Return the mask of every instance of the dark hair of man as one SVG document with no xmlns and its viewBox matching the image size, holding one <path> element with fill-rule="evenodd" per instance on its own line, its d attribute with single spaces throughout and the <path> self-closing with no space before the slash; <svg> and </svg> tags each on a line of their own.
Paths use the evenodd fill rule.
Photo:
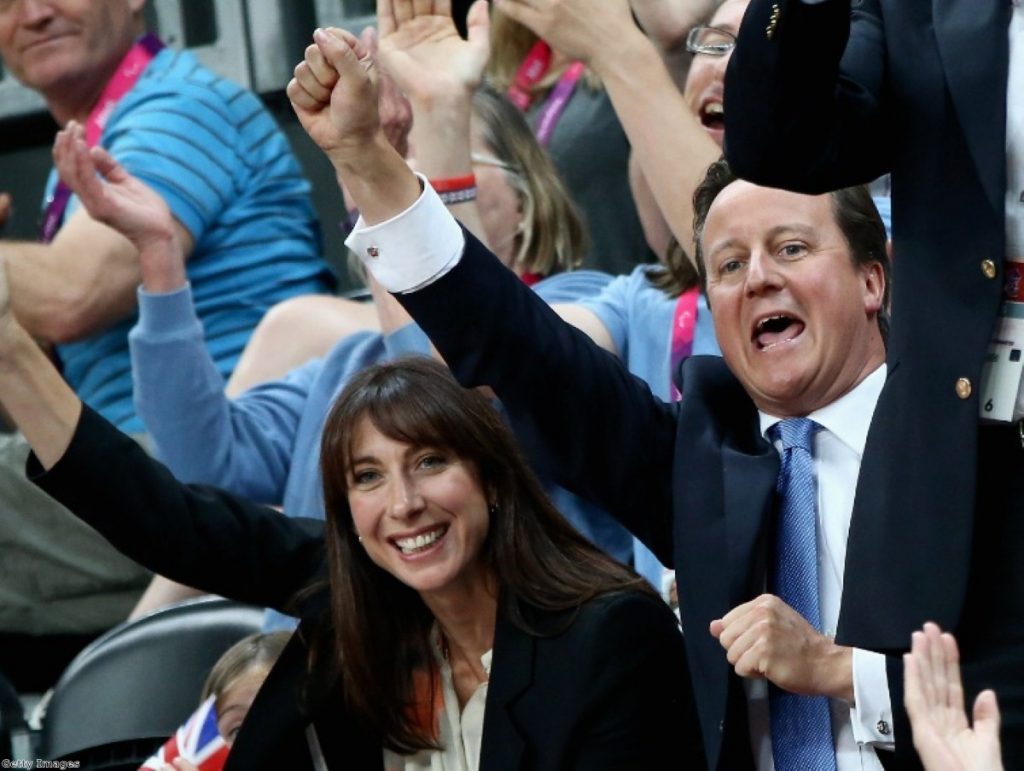
<svg viewBox="0 0 1024 771">
<path fill-rule="evenodd" d="M 848 245 L 854 265 L 868 265 L 877 262 L 882 268 L 885 285 L 882 306 L 877 316 L 878 325 L 884 342 L 887 338 L 889 327 L 889 308 L 891 293 L 890 264 L 886 247 L 887 237 L 884 224 L 866 186 L 854 186 L 831 192 L 834 218 Z M 732 171 L 723 158 L 711 164 L 694 194 L 694 235 L 697 269 L 702 289 L 706 296 L 707 275 L 702 246 L 703 231 L 707 215 L 713 202 L 726 186 L 739 179 Z"/>
<path fill-rule="evenodd" d="M 523 631 L 537 636 L 557 633 L 560 629 L 538 628 L 531 620 L 530 608 L 568 612 L 562 630 L 572 622 L 574 610 L 598 595 L 621 590 L 655 593 L 638 576 L 597 549 L 574 530 L 550 502 L 518 449 L 511 433 L 487 399 L 475 390 L 462 389 L 443 365 L 421 356 L 367 368 L 350 382 L 329 413 L 323 433 L 321 467 L 324 482 L 333 640 L 323 637 L 313 644 L 312 662 L 330 664 L 353 714 L 381 736 L 384 746 L 402 754 L 438 746 L 432 723 L 415 720 L 429 705 L 417 703 L 416 683 L 429 674 L 432 694 L 439 682 L 429 639 L 434 619 L 418 593 L 373 563 L 357 539 L 347 497 L 354 437 L 365 419 L 391 440 L 448 451 L 473 465 L 490 506 L 490 523 L 480 558 L 493 571 L 497 584 L 498 614 Z M 334 652 L 317 649 L 333 643 Z"/>
</svg>

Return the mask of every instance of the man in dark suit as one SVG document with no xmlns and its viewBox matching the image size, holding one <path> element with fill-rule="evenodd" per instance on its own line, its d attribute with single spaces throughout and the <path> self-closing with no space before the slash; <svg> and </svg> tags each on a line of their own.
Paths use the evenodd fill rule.
<svg viewBox="0 0 1024 771">
<path fill-rule="evenodd" d="M 873 208 L 856 205 L 857 190 L 809 197 L 732 181 L 720 166 L 701 190 L 700 262 L 725 361 L 693 359 L 684 367 L 683 399 L 678 411 L 653 399 L 648 390 L 506 276 L 480 245 L 457 229 L 430 188 L 424 189 L 383 142 L 365 105 L 372 104 L 372 88 L 352 50 L 321 34 L 288 90 L 301 120 L 358 199 L 364 217 L 349 243 L 384 285 L 398 294 L 464 384 L 489 384 L 567 484 L 603 503 L 680 572 L 680 606 L 709 766 L 815 768 L 913 767 L 917 764 L 903 712 L 899 653 L 936 604 L 953 605 L 950 628 L 961 638 L 967 691 L 995 684 L 1006 705 L 1008 758 L 1020 747 L 1020 622 L 1024 615 L 1017 564 L 1024 539 L 1024 474 L 979 495 L 985 516 L 971 522 L 957 564 L 939 566 L 968 577 L 966 589 L 954 598 L 935 598 L 950 585 L 881 586 L 870 572 L 876 563 L 852 544 L 900 530 L 905 513 L 885 506 L 851 515 L 855 480 L 866 490 L 874 480 L 859 472 L 867 429 L 886 374 L 881 315 L 886 303 L 884 236 Z M 785 439 L 774 439 L 773 425 L 809 415 L 821 428 L 811 441 L 817 497 L 815 604 L 820 603 L 820 629 L 764 589 L 774 587 L 788 546 L 782 535 L 789 495 L 776 496 L 780 452 L 791 458 Z M 781 691 L 830 697 L 827 763 L 787 763 L 777 752 L 820 732 L 807 728 L 776 741 L 774 697 Z M 983 459 L 984 484 L 1004 476 L 1022 460 L 1019 444 L 1005 442 Z M 899 560 L 913 576 L 936 558 L 926 550 L 910 549 Z M 848 609 L 873 605 L 884 621 L 847 620 Z M 838 628 L 842 645 L 829 636 Z"/>
<path fill-rule="evenodd" d="M 1017 0 L 751 0 L 726 79 L 727 158 L 743 179 L 809 193 L 867 181 L 891 171 L 895 253 L 893 319 L 888 355 L 888 377 L 869 437 L 854 519 L 864 525 L 850 534 L 849 554 L 865 567 L 865 593 L 845 606 L 839 635 L 873 647 L 895 647 L 907 638 L 915 618 L 930 618 L 949 628 L 964 624 L 964 596 L 971 591 L 978 521 L 985 508 L 978 506 L 1010 480 L 991 477 L 992 447 L 1003 444 L 1018 462 L 1007 467 L 1007 478 L 1024 475 L 1019 445 L 1024 433 L 1018 401 L 1014 424 L 980 425 L 986 397 L 981 373 L 1003 297 L 1004 258 L 1024 259 L 1024 129 L 1020 85 L 1011 86 L 1011 48 L 1016 50 L 1018 78 L 1024 75 L 1024 8 Z M 888 511 L 901 518 L 899 529 L 872 512 Z M 1005 621 L 1015 633 L 1022 623 L 1011 613 Z M 1021 594 L 1020 585 L 1006 585 L 1012 596 Z M 928 555 L 908 561 L 907 554 Z"/>
</svg>

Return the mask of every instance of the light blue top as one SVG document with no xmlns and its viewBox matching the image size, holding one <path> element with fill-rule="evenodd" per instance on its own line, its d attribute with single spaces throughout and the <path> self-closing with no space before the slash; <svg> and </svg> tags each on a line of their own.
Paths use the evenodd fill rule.
<svg viewBox="0 0 1024 771">
<path fill-rule="evenodd" d="M 192 54 L 163 49 L 114 111 L 100 141 L 128 171 L 158 191 L 194 239 L 195 247 L 187 268 L 198 314 L 206 331 L 206 342 L 222 378 L 230 375 L 254 327 L 269 307 L 296 294 L 330 291 L 335 281 L 322 260 L 319 230 L 310 199 L 310 189 L 281 130 L 256 96 L 202 67 Z M 135 320 L 134 314 L 113 326 L 78 342 L 57 346 L 66 378 L 82 399 L 125 432 L 140 432 L 144 429 L 133 408 L 127 335 Z M 70 214 L 81 204 L 74 198 L 67 209 Z M 51 174 L 51 191 L 57 179 Z"/>
</svg>

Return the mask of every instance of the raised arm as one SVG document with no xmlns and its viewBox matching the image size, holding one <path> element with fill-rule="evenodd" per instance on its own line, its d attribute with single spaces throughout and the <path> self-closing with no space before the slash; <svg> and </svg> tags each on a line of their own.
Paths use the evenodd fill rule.
<svg viewBox="0 0 1024 771">
<path fill-rule="evenodd" d="M 301 385 L 290 384 L 280 402 L 264 399 L 234 404 L 224 396 L 224 383 L 205 344 L 203 330 L 193 308 L 185 272 L 185 255 L 174 233 L 173 217 L 162 197 L 122 168 L 103 148 L 87 149 L 80 127 L 73 124 L 58 135 L 53 154 L 61 176 L 79 198 L 91 217 L 124 235 L 134 249 L 141 274 L 140 319 L 130 336 L 136 405 L 160 456 L 181 479 L 192 482 L 216 483 L 265 503 L 280 504 L 291 441 L 279 445 L 270 439 L 298 422 Z"/>
<path fill-rule="evenodd" d="M 528 27 L 566 56 L 586 62 L 602 80 L 629 141 L 633 154 L 673 235 L 692 258 L 692 192 L 720 151 L 688 107 L 655 46 L 632 21 L 628 0 L 603 0 L 599 3 L 583 0 L 498 0 L 499 7 L 512 18 Z"/>
<path fill-rule="evenodd" d="M 675 425 L 672 411 L 652 398 L 649 390 L 579 332 L 564 323 L 474 239 L 459 230 L 430 189 L 421 194 L 419 181 L 380 137 L 375 122 L 372 79 L 359 62 L 358 43 L 354 38 L 317 32 L 315 52 L 309 50 L 287 90 L 302 123 L 329 157 L 363 212 L 365 221 L 348 241 L 385 287 L 398 295 L 464 385 L 492 385 L 544 470 L 556 474 L 565 486 L 585 494 L 649 538 L 663 560 L 670 561 L 670 466 Z M 416 16 L 413 2 L 391 2 L 395 18 L 408 20 Z M 317 72 L 328 63 L 337 72 L 336 80 Z"/>
<path fill-rule="evenodd" d="M 798 0 L 751 0 L 729 66 L 726 81 L 726 154 L 735 173 L 758 184 L 817 194 L 869 181 L 890 170 L 892 121 L 898 119 L 885 87 L 887 54 L 878 0 L 828 0 L 813 4 Z"/>
<path fill-rule="evenodd" d="M 385 3 L 379 16 L 380 30 L 380 62 L 386 72 L 410 101 L 413 117 L 411 140 L 417 170 L 431 179 L 449 179 L 472 175 L 471 140 L 472 95 L 481 82 L 489 54 L 489 10 L 486 0 L 477 0 L 470 8 L 467 19 L 467 40 L 461 39 L 449 12 L 418 15 L 401 23 L 392 5 Z M 475 200 L 449 205 L 449 210 L 466 227 L 486 243 L 487 239 Z"/>
</svg>

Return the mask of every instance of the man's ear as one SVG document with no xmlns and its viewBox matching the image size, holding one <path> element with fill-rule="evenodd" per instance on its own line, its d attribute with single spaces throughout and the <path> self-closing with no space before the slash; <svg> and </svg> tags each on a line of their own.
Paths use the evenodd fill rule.
<svg viewBox="0 0 1024 771">
<path fill-rule="evenodd" d="M 885 280 L 885 272 L 881 263 L 874 261 L 860 266 L 864 282 L 864 292 L 865 310 L 870 313 L 878 313 L 883 310 L 883 305 L 886 287 Z"/>
</svg>

